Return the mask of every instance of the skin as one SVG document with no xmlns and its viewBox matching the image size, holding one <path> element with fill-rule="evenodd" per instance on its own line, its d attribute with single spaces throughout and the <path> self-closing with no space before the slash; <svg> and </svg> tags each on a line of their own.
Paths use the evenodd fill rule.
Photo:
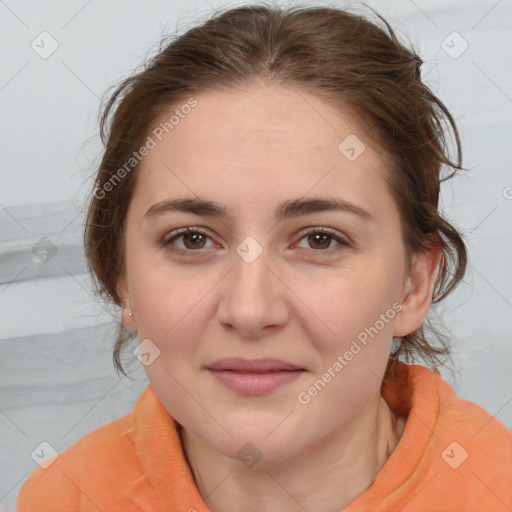
<svg viewBox="0 0 512 512">
<path fill-rule="evenodd" d="M 348 110 L 342 113 L 312 94 L 286 86 L 257 83 L 240 91 L 211 90 L 195 96 L 199 104 L 142 160 L 126 222 L 125 271 L 118 284 L 127 307 L 122 317 L 126 325 L 137 331 L 139 340 L 150 339 L 162 352 L 145 370 L 160 401 L 182 427 L 180 433 L 185 453 L 201 495 L 212 511 L 250 511 L 341 510 L 367 489 L 398 443 L 407 419 L 396 417 L 379 394 L 393 336 L 404 336 L 420 326 L 430 307 L 439 251 L 433 250 L 415 258 L 407 275 L 399 213 L 386 184 L 386 155 L 368 136 Z M 262 396 L 240 395 L 218 382 L 204 366 L 223 357 L 276 358 L 306 369 L 298 379 Z M 308 389 L 349 347 L 358 334 L 374 324 L 396 302 L 403 308 L 306 406 L 298 401 L 298 393 Z M 371 223 L 347 212 L 324 211 L 276 222 L 272 212 L 279 202 L 304 197 L 338 197 L 364 208 L 375 218 Z M 163 200 L 182 197 L 198 197 L 224 204 L 233 218 L 223 219 L 172 211 L 145 219 L 147 209 Z M 182 236 L 166 246 L 160 243 L 169 234 L 187 226 L 204 228 L 209 233 L 204 242 L 195 245 Z M 355 161 L 349 161 L 337 148 L 349 134 L 355 134 L 367 147 Z M 246 236 L 252 236 L 264 251 L 254 262 L 246 263 L 235 250 Z M 303 230 L 327 226 L 351 241 L 344 246 L 333 238 L 317 241 Z M 249 442 L 258 448 L 262 458 L 252 467 L 245 467 L 236 453 Z M 175 111 L 171 108 L 155 125 Z M 180 255 L 173 248 L 189 252 Z"/>
</svg>

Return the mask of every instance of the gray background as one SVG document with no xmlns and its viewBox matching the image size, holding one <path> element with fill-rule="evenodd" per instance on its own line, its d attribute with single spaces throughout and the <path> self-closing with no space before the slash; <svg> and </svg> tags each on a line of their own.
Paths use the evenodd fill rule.
<svg viewBox="0 0 512 512">
<path fill-rule="evenodd" d="M 105 307 L 92 295 L 81 246 L 84 200 L 100 151 L 97 118 L 102 95 L 109 87 L 129 74 L 157 49 L 162 35 L 183 32 L 212 13 L 216 8 L 241 4 L 206 1 L 120 1 L 76 0 L 39 2 L 0 0 L 0 42 L 3 50 L 0 77 L 1 138 L 0 245 L 0 511 L 12 510 L 20 485 L 36 465 L 30 454 L 44 440 L 60 452 L 91 430 L 128 412 L 147 382 L 142 368 L 136 359 L 131 366 L 133 380 L 119 379 L 113 369 L 111 357 L 116 312 Z M 447 218 L 465 234 L 471 264 L 461 287 L 431 315 L 445 324 L 454 343 L 454 374 L 441 371 L 460 396 L 479 404 L 512 429 L 512 344 L 508 321 L 512 313 L 512 246 L 510 222 L 512 215 L 512 52 L 512 1 L 402 0 L 385 2 L 366 1 L 387 18 L 395 29 L 414 43 L 425 63 L 421 71 L 426 83 L 441 97 L 456 119 L 462 135 L 464 164 L 470 170 L 443 187 L 442 206 Z M 42 254 L 33 248 L 52 242 L 44 264 Z M 59 44 L 53 54 L 45 56 L 53 44 Z M 328 5 L 320 2 L 293 3 L 303 5 Z M 332 2 L 337 7 L 355 2 Z"/>
</svg>

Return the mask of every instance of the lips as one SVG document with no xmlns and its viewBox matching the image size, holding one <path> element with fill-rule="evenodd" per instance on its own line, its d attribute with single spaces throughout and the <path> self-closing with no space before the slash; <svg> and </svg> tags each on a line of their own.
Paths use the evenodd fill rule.
<svg viewBox="0 0 512 512">
<path fill-rule="evenodd" d="M 264 395 L 290 383 L 301 377 L 306 370 L 290 363 L 275 359 L 265 359 L 249 360 L 237 358 L 227 358 L 216 361 L 207 367 L 208 371 L 214 376 L 216 380 L 226 387 L 240 395 Z"/>
<path fill-rule="evenodd" d="M 267 358 L 261 359 L 250 360 L 238 358 L 226 358 L 216 361 L 207 367 L 209 369 L 215 371 L 230 371 L 244 373 L 266 373 L 284 371 L 293 371 L 304 370 L 304 369 L 289 363 L 280 360 Z"/>
</svg>

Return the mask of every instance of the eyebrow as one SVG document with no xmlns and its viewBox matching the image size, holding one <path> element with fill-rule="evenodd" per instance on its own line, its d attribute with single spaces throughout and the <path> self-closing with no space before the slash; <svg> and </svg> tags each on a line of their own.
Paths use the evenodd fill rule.
<svg viewBox="0 0 512 512">
<path fill-rule="evenodd" d="M 366 210 L 361 207 L 339 198 L 299 198 L 286 201 L 278 205 L 274 211 L 274 215 L 277 220 L 293 218 L 309 214 L 326 211 L 336 211 L 350 213 L 357 216 L 366 221 L 375 221 L 375 218 Z M 170 212 L 181 212 L 194 214 L 202 216 L 216 217 L 222 219 L 232 219 L 233 217 L 224 205 L 211 201 L 195 198 L 179 198 L 175 199 L 164 200 L 150 207 L 145 214 L 145 218 L 158 216 Z"/>
</svg>

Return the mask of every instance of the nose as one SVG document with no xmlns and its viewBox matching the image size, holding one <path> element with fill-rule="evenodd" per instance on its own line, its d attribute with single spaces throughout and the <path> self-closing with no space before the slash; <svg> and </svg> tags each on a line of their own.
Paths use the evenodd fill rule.
<svg viewBox="0 0 512 512">
<path fill-rule="evenodd" d="M 243 337 L 254 339 L 266 335 L 271 331 L 281 328 L 287 323 L 289 315 L 288 304 L 286 297 L 287 288 L 282 277 L 278 273 L 266 249 L 253 261 L 236 253 L 233 256 L 233 268 L 222 281 L 219 290 L 221 297 L 218 310 L 218 320 L 225 328 L 236 331 Z"/>
</svg>

